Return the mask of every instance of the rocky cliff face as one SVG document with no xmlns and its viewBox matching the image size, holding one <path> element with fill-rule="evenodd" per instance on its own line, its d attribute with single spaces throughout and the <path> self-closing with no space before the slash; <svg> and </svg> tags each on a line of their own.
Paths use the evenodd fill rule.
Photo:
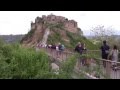
<svg viewBox="0 0 120 90">
<path fill-rule="evenodd" d="M 37 17 L 35 20 L 35 22 L 31 22 L 31 29 L 25 36 L 21 41 L 22 44 L 26 46 L 36 46 L 36 44 L 40 43 L 40 42 L 44 44 L 55 44 L 59 42 L 61 42 L 67 45 L 68 44 L 71 42 L 71 38 L 74 39 L 74 35 L 73 37 L 74 34 L 76 38 L 77 37 L 83 36 L 83 33 L 80 28 L 78 28 L 77 22 L 73 20 L 68 20 L 67 18 L 60 16 L 52 15 L 52 14 L 47 16 L 43 15 L 42 17 Z"/>
</svg>

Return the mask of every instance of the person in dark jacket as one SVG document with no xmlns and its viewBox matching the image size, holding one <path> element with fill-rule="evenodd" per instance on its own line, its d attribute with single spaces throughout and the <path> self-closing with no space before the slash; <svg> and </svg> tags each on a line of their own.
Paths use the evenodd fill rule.
<svg viewBox="0 0 120 90">
<path fill-rule="evenodd" d="M 81 43 L 79 41 L 75 48 L 75 51 L 78 52 L 79 52 L 78 48 Z"/>
<path fill-rule="evenodd" d="M 79 42 L 77 46 L 75 47 L 75 51 L 76 51 L 81 54 L 82 54 L 83 50 L 83 48 L 80 42 Z"/>
<path fill-rule="evenodd" d="M 102 55 L 102 59 L 106 59 L 107 60 L 108 59 L 109 51 L 110 48 L 109 45 L 106 44 L 106 41 L 103 41 L 103 44 L 100 49 L 101 49 Z M 103 62 L 103 66 L 106 67 L 106 64 L 104 60 Z"/>
</svg>

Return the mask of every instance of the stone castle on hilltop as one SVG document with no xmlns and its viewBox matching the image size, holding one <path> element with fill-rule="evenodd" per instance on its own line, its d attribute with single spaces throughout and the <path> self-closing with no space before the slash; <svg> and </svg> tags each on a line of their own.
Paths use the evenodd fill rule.
<svg viewBox="0 0 120 90">
<path fill-rule="evenodd" d="M 31 29 L 35 29 L 40 27 L 40 23 L 45 24 L 47 23 L 52 24 L 63 23 L 64 26 L 66 30 L 71 31 L 69 32 L 77 33 L 79 29 L 80 30 L 82 29 L 78 28 L 77 22 L 73 20 L 69 20 L 66 18 L 61 16 L 57 16 L 52 14 L 47 16 L 46 15 L 42 15 L 42 17 L 43 18 L 39 17 L 36 18 L 34 24 L 32 21 L 31 24 Z M 82 32 L 81 30 L 81 34 L 84 34 Z"/>
</svg>

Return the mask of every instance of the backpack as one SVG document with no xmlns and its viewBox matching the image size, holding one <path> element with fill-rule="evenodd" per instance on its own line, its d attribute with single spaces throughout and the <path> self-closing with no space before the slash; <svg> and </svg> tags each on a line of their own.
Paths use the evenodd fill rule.
<svg viewBox="0 0 120 90">
<path fill-rule="evenodd" d="M 65 46 L 64 48 L 64 45 L 61 45 L 60 48 L 60 50 L 64 50 Z"/>
</svg>

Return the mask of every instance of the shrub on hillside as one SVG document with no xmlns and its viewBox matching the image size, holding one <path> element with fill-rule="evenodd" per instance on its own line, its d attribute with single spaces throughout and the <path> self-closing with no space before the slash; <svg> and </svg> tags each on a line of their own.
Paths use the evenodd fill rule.
<svg viewBox="0 0 120 90">
<path fill-rule="evenodd" d="M 29 48 L 25 48 L 21 47 L 18 45 L 6 45 L 2 47 L 2 54 L 0 54 L 0 78 L 6 79 L 8 78 L 19 79 L 38 78 L 36 77 L 41 78 L 49 78 L 51 77 L 47 77 L 47 75 L 48 74 L 50 74 L 49 61 L 49 59 L 47 55 L 43 52 L 38 52 L 38 53 L 33 49 Z M 48 76 L 51 76 L 49 75 L 48 75 Z"/>
</svg>

